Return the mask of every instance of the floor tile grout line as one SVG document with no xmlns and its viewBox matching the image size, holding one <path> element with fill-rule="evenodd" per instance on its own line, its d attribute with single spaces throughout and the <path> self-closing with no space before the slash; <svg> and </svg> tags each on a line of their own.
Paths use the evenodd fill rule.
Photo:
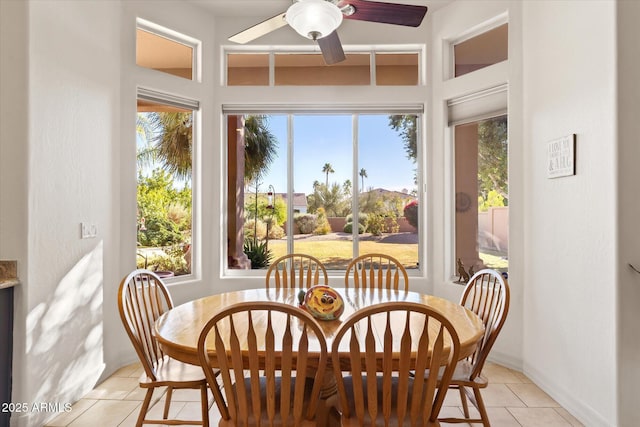
<svg viewBox="0 0 640 427">
<path fill-rule="evenodd" d="M 496 364 L 498 368 L 495 372 L 496 377 L 508 373 L 521 375 L 521 381 L 515 381 L 507 375 L 503 375 L 504 381 L 491 381 L 489 376 L 489 381 L 493 384 L 505 386 L 522 406 L 504 405 L 492 406 L 492 408 L 504 410 L 507 415 L 512 419 L 513 425 L 524 426 L 521 420 L 516 415 L 522 409 L 552 409 L 556 416 L 570 426 L 581 425 L 565 408 L 548 395 L 534 383 L 525 381 L 527 377 L 518 371 L 513 370 Z M 127 399 L 126 397 L 140 391 L 141 387 L 136 387 L 131 390 L 127 396 L 118 398 L 114 397 L 84 397 L 80 399 L 90 403 L 83 410 L 64 422 L 64 427 L 70 427 L 75 422 L 84 414 L 92 409 L 99 401 L 112 402 L 130 402 L 135 405 L 130 411 L 122 411 L 126 414 L 122 420 L 114 419 L 118 426 L 125 427 L 131 425 L 131 416 L 137 418 L 144 397 L 144 393 L 137 398 Z M 523 391 L 521 389 L 519 394 L 516 390 L 523 385 L 529 384 L 533 389 L 542 393 L 548 397 L 555 406 L 529 406 L 521 395 Z M 136 378 L 140 375 L 132 375 L 137 369 L 130 365 L 128 369 L 121 368 L 121 373 L 117 375 L 113 374 L 106 379 L 115 378 Z M 161 393 L 155 392 L 150 409 L 153 409 L 157 405 L 163 403 L 162 399 L 166 396 L 166 388 L 163 388 Z M 172 402 L 172 408 L 179 403 L 182 405 L 178 412 L 186 408 L 191 401 L 188 396 L 183 396 L 188 400 Z M 448 406 L 462 412 L 462 405 Z M 100 384 L 91 391 L 105 392 L 105 389 L 100 390 Z M 215 404 L 210 407 L 215 408 Z M 54 418 L 51 422 L 55 422 Z"/>
</svg>

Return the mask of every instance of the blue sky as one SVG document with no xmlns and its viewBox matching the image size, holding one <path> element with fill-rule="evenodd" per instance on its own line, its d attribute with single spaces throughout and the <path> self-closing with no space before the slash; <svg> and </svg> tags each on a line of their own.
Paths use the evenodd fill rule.
<svg viewBox="0 0 640 427">
<path fill-rule="evenodd" d="M 329 174 L 329 184 L 336 182 L 342 185 L 346 179 L 352 180 L 353 151 L 352 115 L 294 115 L 294 191 L 309 194 L 313 191 L 313 181 L 325 183 L 326 175 L 321 171 L 326 163 L 330 163 L 335 172 Z M 388 115 L 360 115 L 358 119 L 359 149 L 358 171 L 363 168 L 368 172 L 364 182 L 365 191 L 371 187 L 398 191 L 414 189 L 414 163 L 407 158 L 403 142 L 397 132 L 388 126 Z M 262 180 L 260 191 L 266 191 L 269 185 L 273 185 L 276 193 L 286 192 L 287 130 L 287 115 L 278 115 L 269 117 L 268 126 L 279 142 L 278 157 L 272 164 L 268 172 Z M 358 186 L 363 182 L 358 175 Z"/>
</svg>

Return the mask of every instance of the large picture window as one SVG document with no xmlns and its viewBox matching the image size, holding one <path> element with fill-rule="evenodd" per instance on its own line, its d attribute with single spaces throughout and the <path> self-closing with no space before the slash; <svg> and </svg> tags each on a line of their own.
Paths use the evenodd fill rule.
<svg viewBox="0 0 640 427">
<path fill-rule="evenodd" d="M 241 114 L 228 116 L 228 163 L 229 167 L 228 216 L 229 268 L 265 269 L 277 257 L 290 253 L 305 253 L 320 259 L 329 270 L 344 270 L 349 261 L 357 255 L 367 253 L 384 253 L 395 257 L 408 269 L 417 269 L 420 264 L 419 247 L 420 237 L 420 194 L 418 185 L 421 170 L 418 154 L 421 113 L 391 113 L 341 114 L 273 114 L 261 115 Z"/>
</svg>

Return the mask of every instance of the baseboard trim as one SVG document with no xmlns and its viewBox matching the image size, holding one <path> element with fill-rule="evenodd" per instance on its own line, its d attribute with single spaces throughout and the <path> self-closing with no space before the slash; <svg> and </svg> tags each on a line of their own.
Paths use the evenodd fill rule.
<svg viewBox="0 0 640 427">
<path fill-rule="evenodd" d="M 523 373 L 533 381 L 536 385 L 550 396 L 583 424 L 590 427 L 615 427 L 615 423 L 607 421 L 602 415 L 589 406 L 578 400 L 572 394 L 543 373 L 539 371 L 529 364 L 524 363 Z"/>
<path fill-rule="evenodd" d="M 488 355 L 487 361 L 495 363 L 508 368 L 522 372 L 523 370 L 522 360 L 514 357 L 505 353 L 497 352 L 493 350 Z"/>
</svg>

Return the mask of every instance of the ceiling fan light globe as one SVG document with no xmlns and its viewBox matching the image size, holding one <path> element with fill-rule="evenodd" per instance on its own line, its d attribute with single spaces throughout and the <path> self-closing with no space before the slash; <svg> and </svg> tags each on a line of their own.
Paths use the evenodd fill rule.
<svg viewBox="0 0 640 427">
<path fill-rule="evenodd" d="M 285 19 L 290 26 L 297 32 L 304 37 L 314 40 L 328 36 L 340 26 L 343 16 L 339 8 L 332 3 L 322 0 L 300 0 L 289 7 L 286 13 Z"/>
</svg>

